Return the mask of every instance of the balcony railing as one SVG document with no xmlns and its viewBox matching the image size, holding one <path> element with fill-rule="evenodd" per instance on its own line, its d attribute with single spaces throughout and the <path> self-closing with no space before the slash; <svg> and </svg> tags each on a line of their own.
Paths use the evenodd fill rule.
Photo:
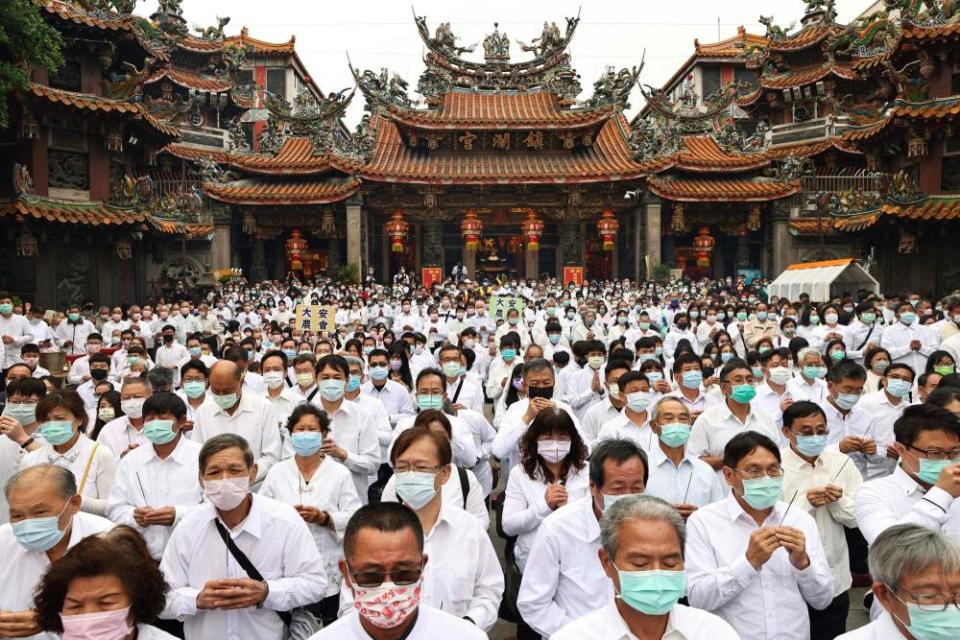
<svg viewBox="0 0 960 640">
<path fill-rule="evenodd" d="M 819 140 L 841 134 L 852 126 L 847 116 L 829 116 L 827 117 L 815 118 L 803 121 L 786 124 L 774 125 L 771 129 L 771 145 L 774 147 L 782 145 Z"/>
</svg>

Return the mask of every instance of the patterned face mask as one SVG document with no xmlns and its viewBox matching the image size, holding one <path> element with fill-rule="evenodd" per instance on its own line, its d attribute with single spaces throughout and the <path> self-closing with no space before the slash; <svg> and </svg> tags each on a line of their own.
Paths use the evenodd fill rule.
<svg viewBox="0 0 960 640">
<path fill-rule="evenodd" d="M 378 628 L 386 629 L 395 628 L 404 622 L 419 606 L 421 589 L 421 579 L 410 585 L 402 586 L 396 585 L 392 582 L 384 582 L 379 587 L 365 588 L 354 585 L 354 606 L 362 617 Z"/>
</svg>

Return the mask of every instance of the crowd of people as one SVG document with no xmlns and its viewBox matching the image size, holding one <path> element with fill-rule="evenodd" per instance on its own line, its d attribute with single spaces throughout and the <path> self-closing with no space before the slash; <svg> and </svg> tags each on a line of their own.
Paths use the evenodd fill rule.
<svg viewBox="0 0 960 640">
<path fill-rule="evenodd" d="M 408 274 L 390 284 L 310 281 L 233 282 L 178 299 L 98 308 L 90 302 L 49 310 L 0 293 L 0 357 L 4 378 L 0 432 L 0 638 L 128 640 L 232 638 L 237 640 L 486 638 L 499 620 L 515 624 L 518 639 L 939 640 L 960 635 L 960 296 L 851 291 L 823 301 L 769 297 L 761 280 L 561 283 L 552 278 L 475 283 L 460 277 L 423 288 Z M 870 623 L 848 630 L 851 588 L 865 586 Z M 299 306 L 336 308 L 326 331 L 303 325 Z M 43 369 L 43 362 L 66 362 L 61 371 Z"/>
</svg>

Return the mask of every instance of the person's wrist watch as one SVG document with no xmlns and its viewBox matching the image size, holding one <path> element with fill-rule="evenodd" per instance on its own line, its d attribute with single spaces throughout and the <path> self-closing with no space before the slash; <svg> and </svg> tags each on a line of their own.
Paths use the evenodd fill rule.
<svg viewBox="0 0 960 640">
<path fill-rule="evenodd" d="M 269 594 L 269 583 L 265 580 L 259 581 L 264 585 L 265 591 L 263 596 L 261 600 L 257 603 L 255 608 L 262 609 L 265 601 Z"/>
<path fill-rule="evenodd" d="M 31 436 L 26 440 L 23 443 L 19 444 L 20 448 L 24 450 L 32 444 L 35 440 L 35 438 Z"/>
</svg>

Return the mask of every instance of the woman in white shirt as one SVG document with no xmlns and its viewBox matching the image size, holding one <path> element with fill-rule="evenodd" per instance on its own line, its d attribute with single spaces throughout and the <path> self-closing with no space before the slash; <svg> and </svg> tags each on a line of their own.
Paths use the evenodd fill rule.
<svg viewBox="0 0 960 640">
<path fill-rule="evenodd" d="M 519 443 L 520 461 L 511 471 L 507 485 L 501 526 L 507 535 L 517 537 L 514 549 L 514 555 L 517 566 L 522 572 L 540 524 L 547 516 L 560 507 L 587 495 L 589 488 L 588 472 L 585 461 L 588 451 L 569 414 L 558 408 L 542 410 L 531 423 Z"/>
<path fill-rule="evenodd" d="M 74 391 L 48 393 L 37 405 L 36 414 L 43 440 L 42 446 L 25 455 L 21 461 L 21 469 L 41 464 L 53 464 L 70 470 L 75 476 L 78 488 L 77 493 L 82 496 L 81 511 L 103 516 L 116 471 L 116 459 L 109 447 L 101 446 L 84 435 L 88 424 L 88 417 L 82 398 Z"/>
<path fill-rule="evenodd" d="M 309 608 L 326 626 L 336 621 L 341 583 L 338 562 L 343 559 L 343 535 L 350 517 L 362 504 L 357 494 L 351 472 L 344 466 L 320 452 L 324 440 L 330 434 L 330 420 L 324 411 L 309 402 L 297 406 L 289 416 L 286 427 L 290 433 L 294 456 L 273 466 L 265 478 L 259 494 L 294 506 L 309 528 L 320 553 L 328 581 L 328 589 L 325 599 Z"/>
<path fill-rule="evenodd" d="M 885 371 L 892 361 L 890 354 L 886 349 L 877 347 L 866 353 L 864 359 L 864 365 L 867 371 L 867 378 L 864 388 L 864 394 L 874 393 L 880 389 L 880 383 L 885 373 Z"/>
</svg>

